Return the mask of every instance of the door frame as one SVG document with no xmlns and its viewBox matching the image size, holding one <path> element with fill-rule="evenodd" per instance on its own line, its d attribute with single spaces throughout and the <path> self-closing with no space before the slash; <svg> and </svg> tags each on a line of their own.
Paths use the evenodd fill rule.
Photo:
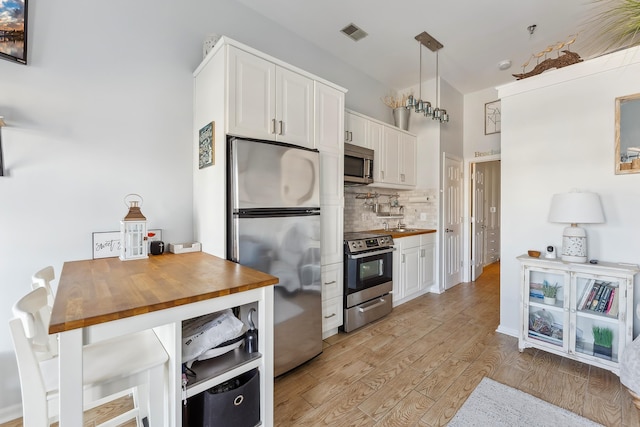
<svg viewBox="0 0 640 427">
<path fill-rule="evenodd" d="M 468 171 L 468 176 L 465 180 L 465 199 L 468 204 L 465 208 L 466 215 L 468 215 L 468 221 L 465 221 L 464 242 L 464 256 L 463 258 L 467 267 L 463 272 L 463 280 L 468 282 L 473 280 L 472 252 L 473 236 L 473 226 L 474 219 L 472 215 L 472 200 L 474 188 L 473 178 L 471 172 L 472 168 L 472 164 L 478 163 L 482 163 L 501 160 L 501 155 L 500 153 L 481 157 L 476 157 L 470 160 L 465 161 L 465 170 Z"/>
</svg>

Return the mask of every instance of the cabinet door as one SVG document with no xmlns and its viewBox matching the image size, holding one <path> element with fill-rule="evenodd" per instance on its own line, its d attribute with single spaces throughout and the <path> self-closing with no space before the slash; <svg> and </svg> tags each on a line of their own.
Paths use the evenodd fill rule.
<svg viewBox="0 0 640 427">
<path fill-rule="evenodd" d="M 315 82 L 315 131 L 314 146 L 321 152 L 331 152 L 337 154 L 342 155 L 344 147 L 343 145 L 344 123 L 344 93 L 331 87 L 319 82 Z"/>
<path fill-rule="evenodd" d="M 343 324 L 344 311 L 343 306 L 343 301 L 342 297 L 325 300 L 322 302 L 323 314 L 322 324 L 323 338 L 324 339 L 333 334 L 327 334 L 330 330 L 338 328 Z"/>
<path fill-rule="evenodd" d="M 229 56 L 228 60 L 229 72 L 229 96 L 227 133 L 235 135 L 263 139 L 275 139 L 275 65 L 263 59 L 233 47 L 229 47 Z"/>
<path fill-rule="evenodd" d="M 320 199 L 321 207 L 332 204 L 335 205 L 343 205 L 344 183 L 343 171 L 344 165 L 344 159 L 343 154 L 339 154 L 331 152 L 324 152 L 320 151 Z"/>
<path fill-rule="evenodd" d="M 385 183 L 400 184 L 400 132 L 394 129 L 384 126 L 383 149 L 381 150 L 382 158 L 381 182 Z"/>
<path fill-rule="evenodd" d="M 631 341 L 631 336 L 625 325 L 627 302 L 627 280 L 614 277 L 598 276 L 576 273 L 572 281 L 571 319 L 570 352 L 582 356 L 586 355 L 599 359 L 598 362 L 605 365 L 610 362 L 613 366 L 617 364 L 627 342 Z M 610 341 L 606 346 L 601 346 L 600 338 L 609 335 Z"/>
<path fill-rule="evenodd" d="M 545 348 L 557 353 L 569 351 L 569 302 L 570 294 L 569 290 L 570 282 L 569 273 L 565 271 L 525 266 L 523 270 L 524 282 L 522 300 L 522 329 L 520 333 L 520 342 L 528 341 L 533 343 L 536 347 Z M 544 300 L 543 289 L 545 283 L 560 287 L 554 302 Z M 522 343 L 519 348 L 524 348 Z"/>
<path fill-rule="evenodd" d="M 314 134 L 313 130 L 314 104 L 313 100 L 314 92 L 314 84 L 313 80 L 291 71 L 280 67 L 276 67 L 276 100 L 275 129 L 277 140 L 310 148 L 314 148 L 313 139 Z"/>
<path fill-rule="evenodd" d="M 345 111 L 345 134 L 344 141 L 356 145 L 368 148 L 372 148 L 368 142 L 367 135 L 368 120 L 362 117 Z"/>
<path fill-rule="evenodd" d="M 400 183 L 408 185 L 415 186 L 417 182 L 417 137 L 403 133 L 400 133 L 400 140 L 401 157 L 400 168 Z"/>
<path fill-rule="evenodd" d="M 325 265 L 342 262 L 343 260 L 343 207 L 340 205 L 323 205 L 321 208 L 321 264 Z"/>
<path fill-rule="evenodd" d="M 435 284 L 435 259 L 436 254 L 435 249 L 435 242 L 429 242 L 421 245 L 420 248 L 420 290 L 428 289 Z"/>
<path fill-rule="evenodd" d="M 420 247 L 410 247 L 412 248 L 403 249 L 402 254 L 401 266 L 402 270 L 402 280 L 404 288 L 404 296 L 405 298 L 417 293 L 420 291 L 420 271 L 421 257 L 420 259 L 421 252 Z"/>
</svg>

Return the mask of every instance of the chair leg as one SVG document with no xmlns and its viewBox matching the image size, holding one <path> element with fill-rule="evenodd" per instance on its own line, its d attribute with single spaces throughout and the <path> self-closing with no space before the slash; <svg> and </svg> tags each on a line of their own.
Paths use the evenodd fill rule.
<svg viewBox="0 0 640 427">
<path fill-rule="evenodd" d="M 161 365 L 150 370 L 148 374 L 149 378 L 147 385 L 147 402 L 148 408 L 149 424 L 152 426 L 160 426 L 165 425 L 165 378 L 164 374 L 165 366 Z"/>
</svg>

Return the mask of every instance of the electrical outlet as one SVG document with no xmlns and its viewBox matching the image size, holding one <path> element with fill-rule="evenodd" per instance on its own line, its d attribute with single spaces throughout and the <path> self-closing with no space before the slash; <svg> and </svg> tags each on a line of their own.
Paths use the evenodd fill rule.
<svg viewBox="0 0 640 427">
<path fill-rule="evenodd" d="M 426 221 L 427 219 L 427 214 L 423 212 L 421 213 L 420 214 L 420 220 L 422 221 Z"/>
</svg>

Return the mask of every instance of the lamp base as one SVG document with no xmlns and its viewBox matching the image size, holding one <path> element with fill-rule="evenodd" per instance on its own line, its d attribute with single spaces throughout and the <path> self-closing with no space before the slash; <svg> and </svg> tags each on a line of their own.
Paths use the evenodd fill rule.
<svg viewBox="0 0 640 427">
<path fill-rule="evenodd" d="M 587 244 L 586 231 L 573 223 L 570 227 L 566 227 L 563 232 L 562 260 L 567 262 L 582 263 L 587 263 Z"/>
</svg>

